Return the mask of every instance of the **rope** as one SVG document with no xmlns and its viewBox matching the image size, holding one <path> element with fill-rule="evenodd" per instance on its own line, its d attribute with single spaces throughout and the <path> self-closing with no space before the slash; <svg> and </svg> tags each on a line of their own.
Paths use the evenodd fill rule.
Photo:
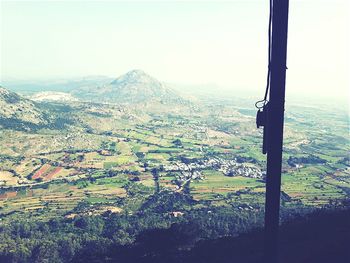
<svg viewBox="0 0 350 263">
<path fill-rule="evenodd" d="M 268 68 L 267 75 L 265 92 L 264 99 L 256 102 L 255 105 L 256 108 L 261 109 L 266 105 L 268 101 L 267 98 L 269 92 L 270 84 L 270 80 L 271 72 L 270 68 L 271 62 L 272 36 L 272 28 L 273 0 L 269 0 L 269 16 L 268 35 Z"/>
</svg>

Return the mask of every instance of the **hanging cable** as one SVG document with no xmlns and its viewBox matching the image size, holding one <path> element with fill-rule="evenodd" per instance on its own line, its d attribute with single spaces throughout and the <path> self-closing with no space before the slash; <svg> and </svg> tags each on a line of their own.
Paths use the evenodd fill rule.
<svg viewBox="0 0 350 263">
<path fill-rule="evenodd" d="M 272 24 L 273 4 L 273 0 L 270 0 L 269 3 L 269 16 L 268 35 L 268 67 L 267 76 L 265 93 L 264 98 L 263 100 L 260 100 L 255 103 L 255 107 L 259 109 L 259 110 L 263 108 L 267 103 L 268 102 L 267 98 L 269 90 L 270 84 L 270 80 L 271 72 L 270 68 L 271 62 L 272 36 Z"/>
</svg>

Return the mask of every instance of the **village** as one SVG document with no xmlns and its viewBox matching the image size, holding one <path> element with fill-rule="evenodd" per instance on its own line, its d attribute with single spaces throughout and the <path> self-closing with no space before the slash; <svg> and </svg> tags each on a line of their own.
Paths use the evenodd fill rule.
<svg viewBox="0 0 350 263">
<path fill-rule="evenodd" d="M 164 166 L 164 170 L 169 173 L 170 172 L 180 172 L 176 179 L 180 182 L 185 182 L 189 180 L 198 180 L 204 179 L 204 175 L 201 172 L 201 170 L 212 169 L 222 172 L 226 176 L 232 177 L 235 176 L 240 176 L 261 179 L 263 179 L 265 175 L 265 172 L 260 170 L 259 168 L 252 164 L 244 163 L 239 163 L 236 158 L 231 159 L 229 160 L 217 157 L 210 158 L 189 163 L 186 163 L 178 161 L 171 165 Z"/>
</svg>

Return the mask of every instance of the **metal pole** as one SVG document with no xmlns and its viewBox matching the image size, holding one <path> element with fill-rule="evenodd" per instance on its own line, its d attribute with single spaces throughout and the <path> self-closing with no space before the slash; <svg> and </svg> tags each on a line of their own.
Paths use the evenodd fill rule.
<svg viewBox="0 0 350 263">
<path fill-rule="evenodd" d="M 287 43 L 288 16 L 289 0 L 273 0 L 272 27 L 272 37 L 271 60 L 270 66 L 271 76 L 269 102 L 269 107 L 267 113 L 267 166 L 266 189 L 265 218 L 265 263 L 271 263 L 278 262 L 278 236 L 279 220 L 280 198 L 281 174 L 282 156 L 283 136 L 284 114 L 285 90 L 286 65 Z"/>
</svg>

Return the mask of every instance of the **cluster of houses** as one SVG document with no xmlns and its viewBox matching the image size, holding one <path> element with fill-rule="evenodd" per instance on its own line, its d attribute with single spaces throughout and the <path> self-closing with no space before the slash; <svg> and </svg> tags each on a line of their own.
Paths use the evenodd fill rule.
<svg viewBox="0 0 350 263">
<path fill-rule="evenodd" d="M 241 176 L 255 178 L 263 178 L 263 172 L 257 167 L 251 164 L 247 164 L 239 163 L 235 160 L 224 160 L 222 159 L 217 163 L 221 166 L 218 170 L 222 172 L 227 176 Z"/>
<path fill-rule="evenodd" d="M 204 179 L 204 175 L 200 172 L 202 171 L 195 170 L 193 171 L 181 171 L 181 173 L 176 175 L 176 182 L 180 188 L 183 184 L 184 183 L 191 180 L 200 179 Z"/>
<path fill-rule="evenodd" d="M 232 159 L 225 159 L 218 157 L 214 157 L 206 159 L 193 161 L 195 162 L 186 163 L 178 161 L 170 165 L 164 166 L 164 170 L 168 172 L 181 172 L 177 179 L 181 181 L 185 181 L 189 179 L 201 179 L 204 177 L 200 170 L 209 169 L 213 169 L 221 172 L 227 176 L 241 176 L 255 178 L 262 178 L 265 176 L 265 172 L 261 171 L 259 168 L 252 164 L 244 163 L 239 163 L 236 158 Z"/>
</svg>

